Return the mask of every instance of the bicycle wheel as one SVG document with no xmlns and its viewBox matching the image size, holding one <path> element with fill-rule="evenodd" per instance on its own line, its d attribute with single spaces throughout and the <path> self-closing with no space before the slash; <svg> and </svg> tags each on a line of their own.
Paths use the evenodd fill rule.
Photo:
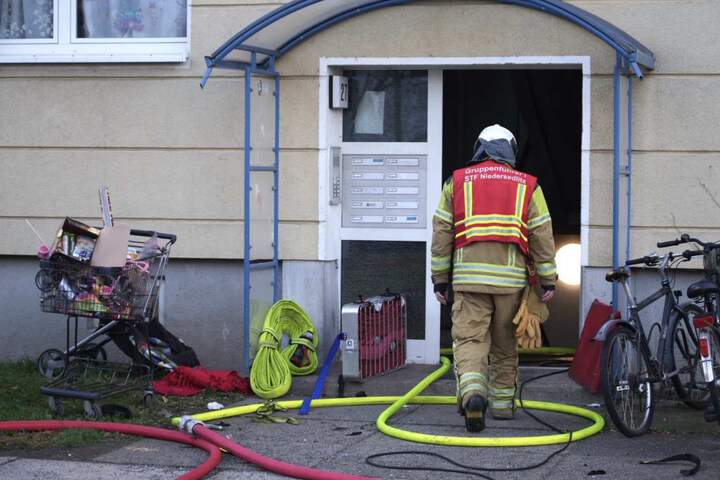
<svg viewBox="0 0 720 480">
<path fill-rule="evenodd" d="M 700 356 L 697 333 L 691 323 L 694 316 L 703 314 L 703 310 L 695 304 L 687 304 L 680 307 L 684 312 L 682 316 L 675 311 L 670 320 L 664 362 L 669 371 L 678 371 L 677 375 L 671 376 L 671 382 L 680 399 L 688 406 L 695 409 L 703 409 L 708 405 L 710 400 L 707 385 L 704 379 L 700 362 Z"/>
<path fill-rule="evenodd" d="M 616 427 L 625 435 L 629 437 L 640 436 L 649 430 L 654 411 L 652 384 L 649 380 L 651 373 L 648 360 L 637 344 L 637 336 L 629 328 L 619 327 L 608 335 L 603 345 L 601 357 L 601 385 L 607 411 Z"/>
</svg>

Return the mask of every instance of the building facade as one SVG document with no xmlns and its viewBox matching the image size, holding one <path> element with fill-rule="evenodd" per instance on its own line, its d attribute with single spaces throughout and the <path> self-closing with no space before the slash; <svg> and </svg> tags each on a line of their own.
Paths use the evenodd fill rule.
<svg viewBox="0 0 720 480">
<path fill-rule="evenodd" d="M 429 223 L 444 178 L 466 160 L 477 132 L 489 123 L 502 123 L 516 131 L 529 170 L 540 178 L 554 219 L 559 244 L 580 243 L 582 274 L 580 286 L 560 284 L 548 332 L 555 345 L 572 346 L 592 299 L 610 302 L 613 294 L 603 275 L 613 263 L 613 232 L 620 220 L 613 215 L 615 134 L 614 83 L 616 52 L 599 37 L 570 21 L 535 9 L 493 1 L 438 0 L 397 4 L 355 16 L 314 34 L 277 59 L 275 70 L 281 74 L 279 125 L 279 225 L 280 295 L 305 306 L 323 338 L 321 353 L 340 330 L 340 304 L 390 289 L 406 290 L 413 300 L 411 361 L 434 363 L 443 339 L 443 314 L 429 294 Z M 93 224 L 99 224 L 98 184 L 109 186 L 116 223 L 178 234 L 167 275 L 167 327 L 194 347 L 202 363 L 211 368 L 243 368 L 245 320 L 243 316 L 245 77 L 237 71 L 215 68 L 204 90 L 198 86 L 206 71 L 205 57 L 247 25 L 289 2 L 193 0 L 174 21 L 187 27 L 145 48 L 139 39 L 124 50 L 116 41 L 92 45 L 76 31 L 79 7 L 56 0 L 58 43 L 56 50 L 38 41 L 0 40 L 0 105 L 7 116 L 0 131 L 0 319 L 4 357 L 14 359 L 65 346 L 65 318 L 40 312 L 35 284 L 37 238 L 24 220 L 28 219 L 45 240 L 52 237 L 66 215 Z M 718 236 L 720 135 L 715 134 L 720 97 L 719 4 L 714 1 L 629 0 L 622 2 L 578 0 L 568 3 L 593 14 L 638 39 L 656 55 L 655 69 L 632 81 L 631 144 L 632 157 L 629 258 L 656 250 L 655 243 L 687 232 L 709 241 Z M 411 173 L 410 209 L 373 215 L 352 208 L 353 188 L 365 188 L 352 177 L 375 172 L 370 168 L 342 169 L 340 201 L 333 201 L 333 152 L 347 168 L 355 159 L 418 160 L 409 171 L 385 169 L 382 174 Z M 329 105 L 330 76 L 348 77 L 349 108 L 336 110 Z M 638 288 L 652 288 L 655 276 L 648 272 L 638 274 Z M 678 273 L 678 287 L 687 284 L 698 275 L 692 268 Z M 93 321 L 80 321 L 81 334 L 92 331 Z M 68 25 L 70 39 L 63 46 L 62 25 Z M 390 183 L 387 188 L 404 188 L 402 183 Z M 399 193 L 389 201 L 406 201 Z"/>
</svg>

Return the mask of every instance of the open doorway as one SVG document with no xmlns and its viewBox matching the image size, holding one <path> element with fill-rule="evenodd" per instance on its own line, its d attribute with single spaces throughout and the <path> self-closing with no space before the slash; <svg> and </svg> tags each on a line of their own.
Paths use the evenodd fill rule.
<svg viewBox="0 0 720 480">
<path fill-rule="evenodd" d="M 463 167 L 473 154 L 473 147 L 478 134 L 484 127 L 497 123 L 511 130 L 516 137 L 519 147 L 518 168 L 537 177 L 545 195 L 552 218 L 557 250 L 568 244 L 580 244 L 582 110 L 582 71 L 578 69 L 444 70 L 443 82 L 443 155 L 442 178 L 447 180 L 455 169 Z M 559 280 L 557 293 L 550 303 L 550 318 L 544 326 L 549 347 L 576 347 L 578 339 L 580 312 L 580 286 Z M 451 322 L 448 308 L 443 308 L 441 314 L 441 347 L 451 347 Z"/>
</svg>

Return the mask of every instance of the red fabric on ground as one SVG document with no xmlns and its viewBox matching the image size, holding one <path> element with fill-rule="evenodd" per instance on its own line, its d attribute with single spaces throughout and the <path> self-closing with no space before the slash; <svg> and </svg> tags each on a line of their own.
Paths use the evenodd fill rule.
<svg viewBox="0 0 720 480">
<path fill-rule="evenodd" d="M 240 377 L 236 371 L 212 370 L 208 370 L 200 366 L 195 368 L 180 366 L 176 366 L 174 370 L 165 377 L 160 382 L 152 382 L 156 392 L 163 395 L 190 396 L 198 394 L 208 387 L 213 390 L 228 391 L 237 391 L 243 394 L 252 394 L 249 379 Z"/>
</svg>

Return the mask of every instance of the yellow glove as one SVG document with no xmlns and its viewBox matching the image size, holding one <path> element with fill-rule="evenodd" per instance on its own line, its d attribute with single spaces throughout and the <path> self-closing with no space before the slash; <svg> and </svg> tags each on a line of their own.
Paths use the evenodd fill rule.
<svg viewBox="0 0 720 480">
<path fill-rule="evenodd" d="M 538 317 L 539 323 L 545 322 L 549 317 L 549 312 L 548 308 L 546 304 L 542 302 L 541 298 L 533 289 L 529 295 L 527 300 L 528 304 L 528 312 L 534 316 Z"/>
<path fill-rule="evenodd" d="M 518 337 L 524 333 L 527 329 L 527 312 L 528 314 L 527 300 L 523 299 L 519 308 L 513 320 L 514 325 L 518 325 L 516 333 L 516 337 Z"/>
<path fill-rule="evenodd" d="M 532 288 L 528 286 L 525 290 L 523 299 L 516 315 L 513 320 L 514 324 L 518 325 L 516 332 L 516 336 L 519 346 L 526 349 L 532 349 L 542 347 L 542 332 L 540 326 L 549 316 L 549 312 L 546 306 Z"/>
<path fill-rule="evenodd" d="M 518 343 L 522 348 L 529 349 L 539 348 L 542 344 L 542 336 L 540 326 L 540 318 L 532 314 L 528 314 L 526 318 L 527 328 L 525 332 L 518 337 Z"/>
</svg>

